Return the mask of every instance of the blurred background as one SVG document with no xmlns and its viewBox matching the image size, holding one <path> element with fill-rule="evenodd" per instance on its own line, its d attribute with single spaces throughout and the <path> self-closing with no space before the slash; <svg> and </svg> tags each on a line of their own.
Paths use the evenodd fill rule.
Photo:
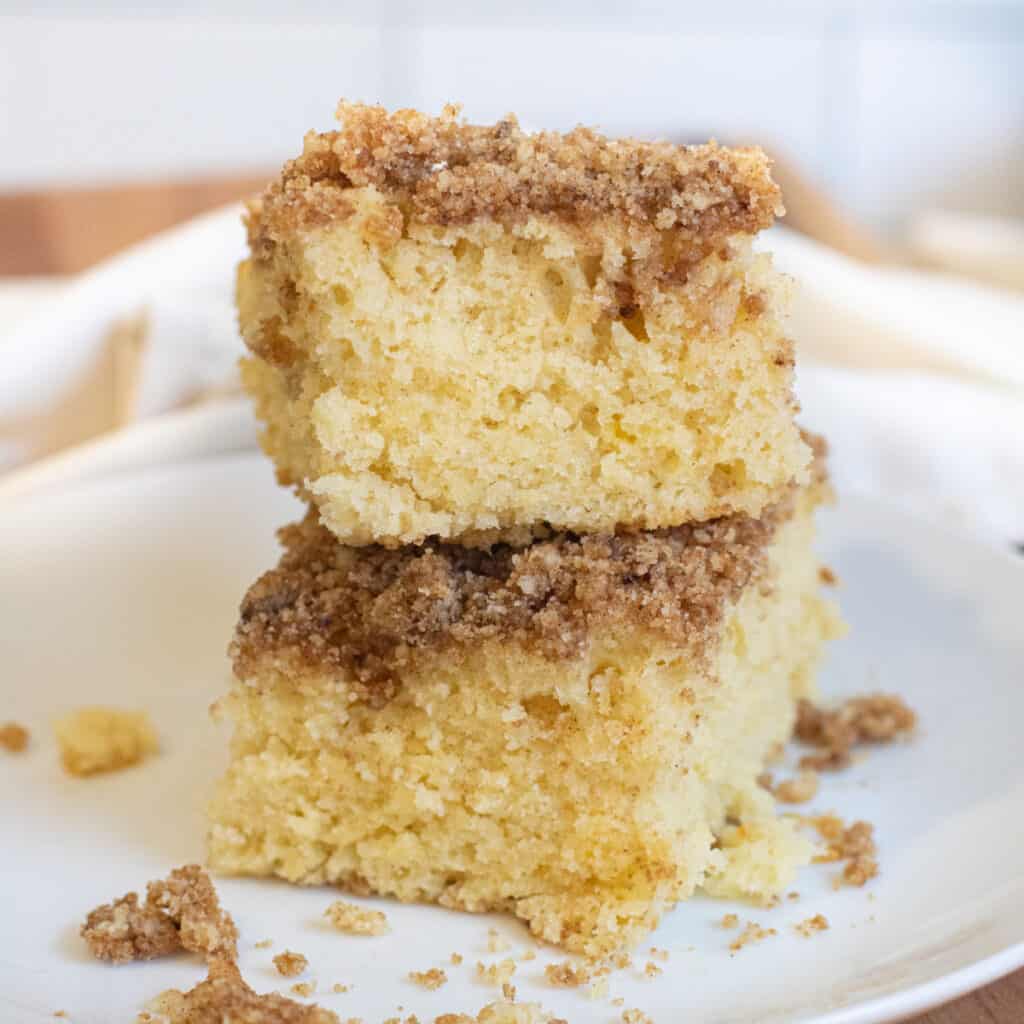
<svg viewBox="0 0 1024 1024">
<path fill-rule="evenodd" d="M 80 273 L 136 241 L 256 191 L 300 146 L 305 131 L 330 129 L 339 97 L 437 112 L 446 101 L 460 102 L 470 120 L 490 121 L 514 110 L 525 127 L 564 129 L 581 122 L 615 133 L 689 141 L 758 142 L 772 154 L 788 213 L 762 242 L 798 283 L 790 328 L 799 352 L 798 388 L 807 419 L 832 437 L 838 483 L 966 523 L 1002 541 L 1024 542 L 1024 3 L 1001 0 L 721 0 L 705 4 L 571 0 L 494 5 L 466 0 L 179 2 L 0 0 L 0 342 L 6 361 L 0 380 L 0 470 L 10 469 L 137 420 L 238 392 L 234 366 L 240 347 L 231 300 L 231 272 L 243 246 L 237 210 L 155 255 L 127 258 L 94 278 Z M 167 253 L 188 252 L 182 268 Z M 107 295 L 100 317 L 93 296 Z"/>
<path fill-rule="evenodd" d="M 193 0 L 173 2 L 8 3 L 0 7 L 0 216 L 4 231 L 0 272 L 22 274 L 76 270 L 133 237 L 249 189 L 297 150 L 303 131 L 330 128 L 339 96 L 436 111 L 445 101 L 460 101 L 470 119 L 492 119 L 514 109 L 527 126 L 565 128 L 582 121 L 609 131 L 688 140 L 758 141 L 777 156 L 790 197 L 790 223 L 864 255 L 938 259 L 957 235 L 971 247 L 986 230 L 998 248 L 1001 219 L 1024 217 L 1024 4 L 986 0 L 874 2 L 870 0 L 724 0 L 711 4 L 581 1 L 490 4 L 467 1 L 348 3 L 323 0 L 206 4 Z M 118 217 L 104 215 L 113 200 Z"/>
</svg>

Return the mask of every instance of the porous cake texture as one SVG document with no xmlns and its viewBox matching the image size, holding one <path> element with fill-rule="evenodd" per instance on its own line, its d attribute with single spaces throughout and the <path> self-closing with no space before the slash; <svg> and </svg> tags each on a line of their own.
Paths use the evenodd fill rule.
<svg viewBox="0 0 1024 1024">
<path fill-rule="evenodd" d="M 636 941 L 669 906 L 698 889 L 759 899 L 777 894 L 812 853 L 811 845 L 774 813 L 771 796 L 755 783 L 767 759 L 792 732 L 797 698 L 809 695 L 823 642 L 838 629 L 834 612 L 819 596 L 819 563 L 812 552 L 813 510 L 828 492 L 820 475 L 804 488 L 791 487 L 757 519 L 742 514 L 665 530 L 584 536 L 557 533 L 518 548 L 500 545 L 487 552 L 433 541 L 417 548 L 345 547 L 311 515 L 281 532 L 285 555 L 246 595 L 232 649 L 236 682 L 218 709 L 235 722 L 231 764 L 211 806 L 210 857 L 216 869 L 384 894 L 474 911 L 510 910 L 542 938 L 596 956 Z"/>
<path fill-rule="evenodd" d="M 523 544 L 539 524 L 580 532 L 662 528 L 737 513 L 757 515 L 806 478 L 811 455 L 793 422 L 793 350 L 780 322 L 787 287 L 766 256 L 752 253 L 751 238 L 781 211 L 779 195 L 762 151 L 607 139 L 590 130 L 525 135 L 511 117 L 490 126 L 465 125 L 449 107 L 439 117 L 342 104 L 340 131 L 307 135 L 303 152 L 248 210 L 250 257 L 239 269 L 237 293 L 241 328 L 249 351 L 242 377 L 266 426 L 262 441 L 280 476 L 318 506 L 325 524 L 346 544 L 397 546 L 434 536 L 483 546 L 499 538 Z"/>
</svg>

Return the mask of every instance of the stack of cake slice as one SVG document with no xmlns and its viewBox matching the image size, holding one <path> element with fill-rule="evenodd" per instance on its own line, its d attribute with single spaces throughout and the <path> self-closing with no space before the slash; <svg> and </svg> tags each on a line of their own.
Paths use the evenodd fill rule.
<svg viewBox="0 0 1024 1024">
<path fill-rule="evenodd" d="M 510 910 L 542 938 L 594 956 L 634 943 L 667 907 L 698 889 L 762 900 L 777 894 L 812 852 L 755 781 L 791 731 L 797 699 L 812 693 L 816 662 L 839 620 L 819 594 L 820 568 L 812 549 L 814 508 L 829 496 L 820 447 L 794 424 L 793 351 L 779 318 L 786 284 L 750 243 L 781 208 L 762 152 L 609 140 L 588 130 L 527 136 L 511 118 L 487 127 L 467 125 L 449 108 L 439 118 L 343 104 L 340 131 L 306 137 L 303 152 L 248 210 L 251 257 L 239 270 L 238 305 L 249 356 L 242 371 L 266 427 L 263 442 L 284 482 L 310 503 L 306 519 L 281 531 L 284 556 L 246 595 L 232 649 L 236 684 L 220 705 L 235 722 L 231 764 L 211 807 L 210 855 L 214 867 L 476 910 Z"/>
</svg>

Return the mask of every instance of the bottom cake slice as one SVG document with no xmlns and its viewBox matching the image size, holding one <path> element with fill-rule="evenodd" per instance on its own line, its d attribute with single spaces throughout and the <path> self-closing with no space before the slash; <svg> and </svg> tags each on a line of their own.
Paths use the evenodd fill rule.
<svg viewBox="0 0 1024 1024">
<path fill-rule="evenodd" d="M 632 943 L 657 923 L 662 910 L 701 887 L 716 893 L 770 899 L 811 856 L 812 848 L 775 810 L 755 778 L 792 729 L 796 699 L 810 694 L 823 643 L 840 630 L 836 612 L 819 595 L 820 567 L 812 549 L 814 508 L 829 491 L 821 477 L 757 519 L 736 516 L 694 526 L 615 536 L 555 535 L 524 548 L 477 551 L 439 544 L 394 550 L 343 547 L 311 516 L 281 533 L 285 549 L 280 565 L 256 582 L 244 600 L 232 652 L 237 683 L 218 707 L 235 721 L 231 763 L 211 805 L 211 865 L 226 872 L 277 876 L 303 884 L 327 883 L 472 911 L 510 910 L 544 939 L 596 957 Z"/>
</svg>

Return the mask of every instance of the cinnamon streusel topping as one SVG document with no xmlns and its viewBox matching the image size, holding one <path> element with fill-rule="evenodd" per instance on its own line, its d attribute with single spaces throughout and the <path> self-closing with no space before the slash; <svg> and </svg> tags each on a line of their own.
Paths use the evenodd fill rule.
<svg viewBox="0 0 1024 1024">
<path fill-rule="evenodd" d="M 752 234 L 769 226 L 782 210 L 779 190 L 769 175 L 769 162 L 760 148 L 725 148 L 714 143 L 692 146 L 609 138 L 582 126 L 568 133 L 524 133 L 512 114 L 492 125 L 470 125 L 459 119 L 459 107 L 448 105 L 437 118 L 408 109 L 388 113 L 384 108 L 342 102 L 337 109 L 341 130 L 306 136 L 303 153 L 288 164 L 250 211 L 250 239 L 255 255 L 266 255 L 275 243 L 300 230 L 345 219 L 353 213 L 344 191 L 373 185 L 396 204 L 397 223 L 384 226 L 400 235 L 403 218 L 415 223 L 449 225 L 486 219 L 509 223 L 539 214 L 579 227 L 610 218 L 660 245 L 648 258 L 659 264 L 654 277 L 677 276 L 681 269 L 720 247 L 732 234 Z"/>
<path fill-rule="evenodd" d="M 231 653 L 240 679 L 258 671 L 260 659 L 269 653 L 290 655 L 319 667 L 340 669 L 363 690 L 361 696 L 375 704 L 385 704 L 396 692 L 395 676 L 421 651 L 444 647 L 457 657 L 458 648 L 496 639 L 521 643 L 553 659 L 581 656 L 595 626 L 618 624 L 655 631 L 698 653 L 712 641 L 727 604 L 764 571 L 765 549 L 780 523 L 792 513 L 792 498 L 771 508 L 759 519 L 739 515 L 657 531 L 584 536 L 562 533 L 518 549 L 501 544 L 488 551 L 434 542 L 396 549 L 371 546 L 355 549 L 341 545 L 311 510 L 304 520 L 279 532 L 285 551 L 279 566 L 256 582 L 245 597 Z"/>
</svg>

